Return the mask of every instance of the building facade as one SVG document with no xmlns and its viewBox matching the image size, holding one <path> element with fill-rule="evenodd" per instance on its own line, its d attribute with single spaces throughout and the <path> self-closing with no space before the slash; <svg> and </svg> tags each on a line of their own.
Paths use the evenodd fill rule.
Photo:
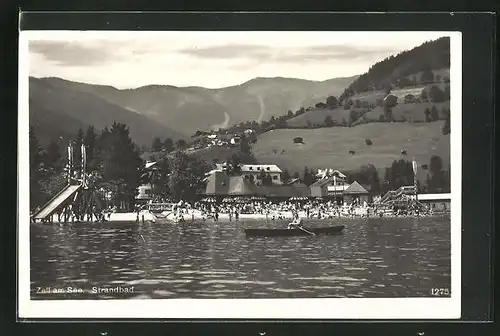
<svg viewBox="0 0 500 336">
<path fill-rule="evenodd" d="M 282 170 L 276 165 L 252 165 L 243 164 L 241 167 L 242 175 L 252 180 L 257 184 L 262 184 L 262 175 L 270 175 L 273 184 L 278 185 L 282 184 L 281 178 Z"/>
<path fill-rule="evenodd" d="M 417 198 L 419 202 L 423 204 L 433 211 L 450 211 L 451 207 L 451 193 L 439 193 L 437 194 L 418 194 Z"/>
</svg>

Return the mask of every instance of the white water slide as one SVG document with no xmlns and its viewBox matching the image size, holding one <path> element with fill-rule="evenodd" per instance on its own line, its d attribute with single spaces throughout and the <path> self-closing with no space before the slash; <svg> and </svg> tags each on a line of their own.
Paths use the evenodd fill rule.
<svg viewBox="0 0 500 336">
<path fill-rule="evenodd" d="M 76 185 L 68 185 L 64 188 L 54 197 L 47 203 L 41 209 L 34 217 L 35 220 L 42 220 L 52 215 L 57 209 L 61 204 L 71 197 L 81 188 L 80 184 Z"/>
</svg>

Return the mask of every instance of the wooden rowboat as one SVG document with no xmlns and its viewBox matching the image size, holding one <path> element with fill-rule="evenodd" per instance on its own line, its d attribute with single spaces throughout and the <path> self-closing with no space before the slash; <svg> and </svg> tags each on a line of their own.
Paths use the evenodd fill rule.
<svg viewBox="0 0 500 336">
<path fill-rule="evenodd" d="M 254 236 L 262 236 L 266 237 L 281 236 L 302 236 L 323 235 L 327 235 L 340 234 L 345 226 L 343 225 L 337 225 L 329 227 L 309 228 L 306 227 L 302 228 L 295 228 L 287 229 L 289 228 L 279 229 L 267 229 L 263 228 L 259 229 L 245 229 L 245 233 L 247 237 Z"/>
</svg>

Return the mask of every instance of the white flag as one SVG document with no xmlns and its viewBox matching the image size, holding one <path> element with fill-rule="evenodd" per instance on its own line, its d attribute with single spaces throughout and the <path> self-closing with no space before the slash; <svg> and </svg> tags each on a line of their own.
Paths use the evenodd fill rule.
<svg viewBox="0 0 500 336">
<path fill-rule="evenodd" d="M 413 171 L 415 175 L 417 174 L 418 166 L 416 161 L 415 160 L 412 162 L 413 170 Z"/>
</svg>

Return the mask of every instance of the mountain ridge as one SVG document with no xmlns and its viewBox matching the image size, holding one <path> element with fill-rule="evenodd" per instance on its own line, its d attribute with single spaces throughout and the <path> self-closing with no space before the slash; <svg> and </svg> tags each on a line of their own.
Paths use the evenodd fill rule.
<svg viewBox="0 0 500 336">
<path fill-rule="evenodd" d="M 260 121 L 275 116 L 281 115 L 289 110 L 295 110 L 305 105 L 310 105 L 319 99 L 325 99 L 330 95 L 338 95 L 357 76 L 334 78 L 323 81 L 318 81 L 281 77 L 257 77 L 238 85 L 217 89 L 209 89 L 195 86 L 185 87 L 178 87 L 170 85 L 148 85 L 133 89 L 119 89 L 110 85 L 97 85 L 71 81 L 55 77 L 36 78 L 36 80 L 46 81 L 58 87 L 91 94 L 130 111 L 147 117 L 169 128 L 174 128 L 185 136 L 193 135 L 197 130 L 207 130 L 226 125 L 252 120 Z"/>
</svg>

